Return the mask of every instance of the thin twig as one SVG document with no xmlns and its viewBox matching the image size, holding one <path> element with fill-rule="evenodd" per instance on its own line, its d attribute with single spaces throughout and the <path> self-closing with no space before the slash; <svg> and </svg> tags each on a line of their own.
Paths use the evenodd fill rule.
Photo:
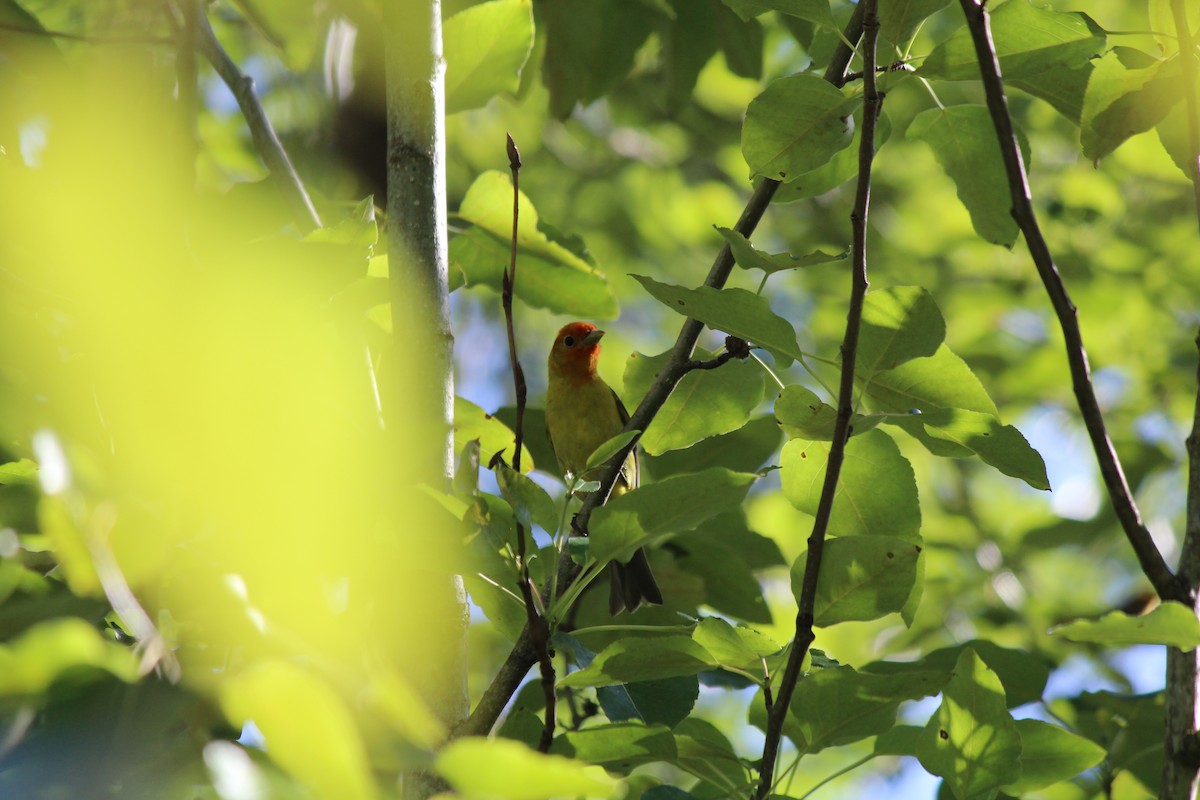
<svg viewBox="0 0 1200 800">
<path fill-rule="evenodd" d="M 505 139 L 513 187 L 512 229 L 510 263 L 502 275 L 502 304 L 505 317 L 508 346 L 515 392 L 516 412 L 513 465 L 515 474 L 520 474 L 523 439 L 523 419 L 527 397 L 527 386 L 525 376 L 517 354 L 512 306 L 517 269 L 517 238 L 519 222 L 519 174 L 521 159 L 514 140 L 509 134 Z M 527 551 L 527 530 L 519 520 L 516 524 L 518 584 L 527 616 L 527 628 L 532 632 L 532 643 L 538 660 L 545 696 L 545 720 L 538 747 L 541 752 L 548 752 L 556 725 L 555 673 L 549 649 L 549 635 L 547 619 L 539 610 L 528 566 Z"/>
<path fill-rule="evenodd" d="M 1171 0 L 1171 7 L 1178 38 L 1179 56 L 1181 60 L 1181 78 L 1183 85 L 1185 106 L 1188 128 L 1188 154 L 1190 171 L 1188 176 L 1192 183 L 1197 221 L 1200 226 L 1200 112 L 1197 101 L 1196 53 L 1183 0 Z"/>
<path fill-rule="evenodd" d="M 905 60 L 898 60 L 889 65 L 876 65 L 875 72 L 880 74 L 899 71 L 911 72 L 916 70 Z M 847 83 L 863 79 L 864 75 L 863 71 L 849 72 L 844 78 Z"/>
<path fill-rule="evenodd" d="M 322 226 L 320 218 L 291 162 L 255 93 L 253 79 L 245 75 L 225 52 L 216 37 L 206 15 L 200 14 L 198 22 L 199 48 L 233 94 L 250 130 L 256 148 L 272 175 L 276 177 L 293 209 L 294 220 L 302 231 L 307 232 Z"/>
<path fill-rule="evenodd" d="M 527 625 L 467 720 L 455 728 L 452 737 L 487 734 L 538 657 Z M 683 325 L 666 364 L 627 423 L 624 430 L 645 430 L 683 376 L 703 326 L 700 322 L 689 318 Z M 588 494 L 574 524 L 584 532 L 592 510 L 606 500 L 625 460 L 637 443 L 636 437 L 609 461 L 602 474 L 599 490 Z M 779 187 L 779 181 L 764 179 L 756 187 L 734 228 L 749 239 Z M 716 289 L 723 286 L 735 263 L 729 247 L 726 243 L 719 251 L 704 284 Z M 843 85 L 846 68 L 853 54 L 852 48 L 841 42 L 835 51 L 824 78 L 836 86 Z M 568 556 L 560 559 L 554 580 L 558 586 L 567 586 L 581 570 Z M 862 25 L 862 3 L 855 8 L 844 32 L 844 39 L 855 42 L 860 38 Z M 549 602 L 549 582 L 543 589 L 542 597 Z"/>
<path fill-rule="evenodd" d="M 866 253 L 867 229 L 876 125 L 883 100 L 876 86 L 876 55 L 879 27 L 876 0 L 861 0 L 859 6 L 864 9 L 862 47 L 864 91 L 863 127 L 858 156 L 858 174 L 854 209 L 851 215 L 852 233 L 852 284 L 848 307 L 846 328 L 840 352 L 842 360 L 837 413 L 822 489 L 810 537 L 798 605 L 793 645 L 775 696 L 769 707 L 756 799 L 763 800 L 771 791 L 784 725 L 803 662 L 814 639 L 814 614 L 817 583 L 827 531 L 850 430 L 853 408 L 854 374 L 864 298 L 868 287 Z"/>
<path fill-rule="evenodd" d="M 1187 592 L 1179 585 L 1142 520 L 1117 455 L 1110 439 L 1095 395 L 1075 307 L 1071 301 L 1040 229 L 1032 204 L 1023 161 L 1007 106 L 999 65 L 992 40 L 988 15 L 981 0 L 960 0 L 975 47 L 989 109 L 999 140 L 1009 184 L 1013 215 L 1025 238 L 1035 265 L 1042 280 L 1063 332 L 1074 391 L 1095 452 L 1102 477 L 1117 516 L 1146 576 L 1161 599 L 1185 600 Z"/>
</svg>

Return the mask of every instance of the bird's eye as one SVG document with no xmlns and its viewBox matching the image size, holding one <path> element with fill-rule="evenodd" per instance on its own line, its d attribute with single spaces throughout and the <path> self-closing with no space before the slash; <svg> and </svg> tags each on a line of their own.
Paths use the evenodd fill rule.
<svg viewBox="0 0 1200 800">
<path fill-rule="evenodd" d="M 563 341 L 564 345 L 568 347 L 572 347 L 576 342 L 575 337 L 569 335 L 564 337 Z"/>
</svg>

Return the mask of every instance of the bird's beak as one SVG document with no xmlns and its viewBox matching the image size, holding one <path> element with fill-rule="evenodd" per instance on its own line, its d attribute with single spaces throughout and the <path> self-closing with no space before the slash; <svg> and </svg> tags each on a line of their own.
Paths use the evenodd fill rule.
<svg viewBox="0 0 1200 800">
<path fill-rule="evenodd" d="M 591 346 L 597 344 L 604 335 L 606 331 L 597 329 L 590 332 L 580 341 L 585 346 Z"/>
</svg>

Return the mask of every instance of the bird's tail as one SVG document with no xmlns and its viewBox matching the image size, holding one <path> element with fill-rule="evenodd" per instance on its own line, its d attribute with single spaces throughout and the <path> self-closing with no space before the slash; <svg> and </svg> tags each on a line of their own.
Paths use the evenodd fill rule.
<svg viewBox="0 0 1200 800">
<path fill-rule="evenodd" d="M 640 547 L 626 565 L 615 560 L 610 563 L 610 592 L 609 605 L 611 614 L 615 615 L 626 609 L 632 612 L 644 603 L 659 605 L 663 602 L 662 594 L 652 572 L 644 550 Z"/>
</svg>

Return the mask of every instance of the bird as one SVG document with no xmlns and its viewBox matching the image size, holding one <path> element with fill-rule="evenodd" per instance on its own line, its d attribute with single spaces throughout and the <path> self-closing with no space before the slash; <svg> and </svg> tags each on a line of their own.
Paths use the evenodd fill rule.
<svg viewBox="0 0 1200 800">
<path fill-rule="evenodd" d="M 629 419 L 629 414 L 617 394 L 597 373 L 601 339 L 606 332 L 589 323 L 578 321 L 563 326 L 558 332 L 548 358 L 548 386 L 545 410 L 547 432 L 561 471 L 586 480 L 598 480 L 603 466 L 582 473 L 590 455 L 602 444 L 620 433 Z M 643 547 L 639 548 L 625 565 L 614 559 L 610 565 L 609 613 L 615 615 L 626 609 L 632 612 L 645 603 L 662 604 L 662 594 L 652 572 Z M 623 494 L 639 486 L 639 461 L 636 447 L 626 459 L 611 496 Z"/>
</svg>

